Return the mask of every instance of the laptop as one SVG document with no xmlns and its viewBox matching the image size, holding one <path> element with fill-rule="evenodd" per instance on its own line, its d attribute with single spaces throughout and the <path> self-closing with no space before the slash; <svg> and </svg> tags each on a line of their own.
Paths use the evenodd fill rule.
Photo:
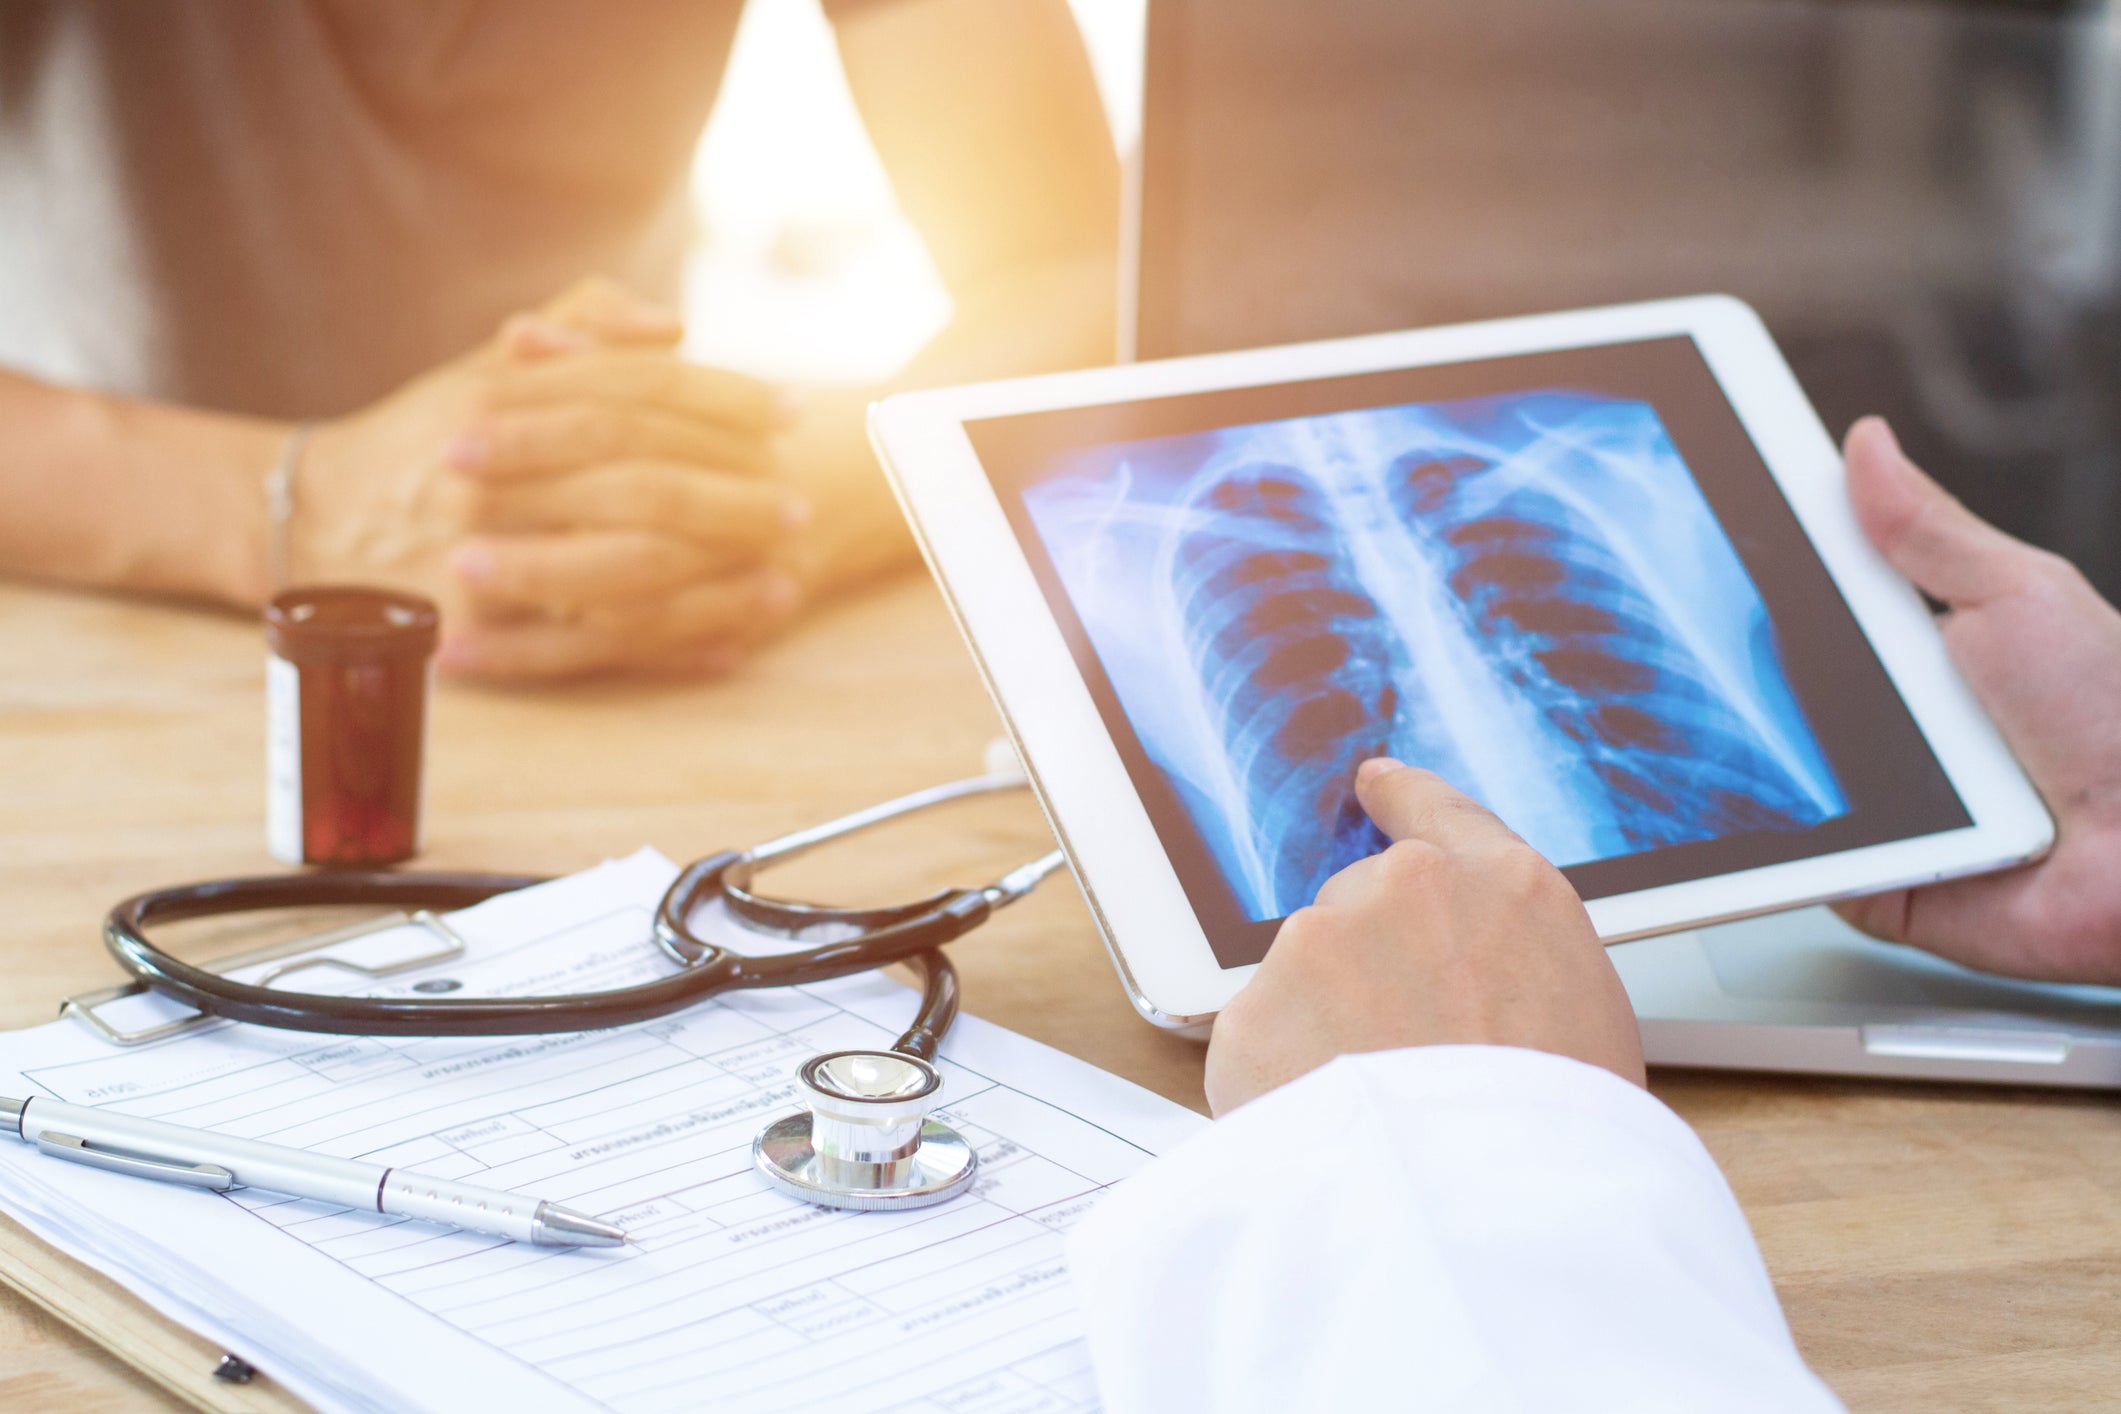
<svg viewBox="0 0 2121 1414">
<path fill-rule="evenodd" d="M 1525 0 L 1150 0 L 1140 148 L 1130 165 L 1122 353 L 1152 358 L 1708 291 L 1735 293 L 1759 309 L 1833 432 L 1872 410 L 1889 416 L 1912 454 L 1987 519 L 2075 560 L 2110 599 L 2121 591 L 2121 312 L 2121 19 L 2110 0 Z M 2121 990 L 1997 979 L 1860 935 L 1821 908 L 1618 945 L 1611 952 L 1638 1011 L 1650 1061 L 1683 1066 L 2060 1086 L 2121 1087 Z"/>
</svg>

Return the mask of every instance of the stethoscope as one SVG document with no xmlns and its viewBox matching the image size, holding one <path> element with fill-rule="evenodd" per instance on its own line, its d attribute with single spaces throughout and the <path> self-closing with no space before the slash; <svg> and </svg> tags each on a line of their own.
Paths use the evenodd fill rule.
<svg viewBox="0 0 2121 1414">
<path fill-rule="evenodd" d="M 722 992 L 822 982 L 905 961 L 921 973 L 922 995 L 913 1024 L 886 1050 L 846 1050 L 815 1056 L 799 1068 L 795 1082 L 806 1109 L 770 1123 L 753 1142 L 754 1164 L 770 1183 L 793 1196 L 832 1208 L 906 1209 L 943 1201 L 970 1185 L 978 1160 L 964 1136 L 930 1114 L 943 1086 L 936 1053 L 959 1009 L 957 973 L 940 949 L 1024 896 L 1066 862 L 1057 849 L 981 888 L 948 888 L 911 902 L 873 908 L 845 908 L 773 898 L 752 889 L 758 870 L 821 845 L 946 802 L 1025 786 L 1024 777 L 1009 771 L 934 786 L 741 851 L 725 851 L 694 861 L 672 883 L 656 909 L 653 940 L 681 969 L 649 983 L 578 995 L 490 998 L 340 996 L 283 990 L 267 984 L 313 961 L 276 969 L 255 983 L 182 962 L 154 945 L 146 928 L 214 915 L 325 905 L 384 905 L 414 913 L 434 927 L 433 912 L 459 908 L 545 880 L 541 876 L 442 872 L 353 872 L 229 879 L 151 891 L 112 908 L 103 930 L 108 948 L 137 984 L 211 1017 L 292 1030 L 360 1035 L 489 1036 L 604 1029 L 660 1017 Z M 751 931 L 808 944 L 794 950 L 747 955 L 696 936 L 688 920 L 716 899 Z M 320 964 L 379 973 L 326 958 Z"/>
</svg>

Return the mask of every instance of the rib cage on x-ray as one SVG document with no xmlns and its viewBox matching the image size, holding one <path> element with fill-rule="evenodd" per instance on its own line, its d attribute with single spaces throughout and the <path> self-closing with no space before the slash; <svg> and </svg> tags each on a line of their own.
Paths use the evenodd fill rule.
<svg viewBox="0 0 2121 1414">
<path fill-rule="evenodd" d="M 1028 501 L 1146 751 L 1167 772 L 1251 916 L 1278 917 L 1310 901 L 1327 876 L 1384 844 L 1352 796 L 1354 766 L 1385 753 L 1435 769 L 1489 805 L 1551 859 L 1566 864 L 1747 831 L 1800 829 L 1845 811 L 1845 800 L 1783 678 L 1764 606 L 1649 407 L 1577 395 L 1537 395 L 1341 414 L 1124 446 L 1106 476 L 1049 482 Z"/>
<path fill-rule="evenodd" d="M 1248 463 L 1200 489 L 1199 503 L 1217 513 L 1176 541 L 1172 602 L 1164 611 L 1181 617 L 1187 647 L 1252 819 L 1266 832 L 1285 822 L 1330 839 L 1329 848 L 1261 849 L 1252 869 L 1274 899 L 1306 897 L 1335 865 L 1372 853 L 1380 844 L 1375 830 L 1346 787 L 1359 761 L 1385 752 L 1398 711 L 1399 654 L 1389 626 L 1339 550 L 1339 534 L 1331 506 L 1315 482 L 1295 467 Z"/>
</svg>

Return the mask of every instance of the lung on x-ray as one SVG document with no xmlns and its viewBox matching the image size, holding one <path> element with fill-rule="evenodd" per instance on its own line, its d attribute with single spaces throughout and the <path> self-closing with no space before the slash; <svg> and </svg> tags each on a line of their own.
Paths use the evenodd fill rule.
<svg viewBox="0 0 2121 1414">
<path fill-rule="evenodd" d="M 1360 410 L 1101 446 L 1073 454 L 1025 493 L 1025 506 L 1145 755 L 1165 775 L 1249 917 L 1278 918 L 1310 902 L 1327 876 L 1384 845 L 1352 794 L 1355 765 L 1388 754 L 1433 769 L 1493 809 L 1546 857 L 1563 866 L 1739 833 L 1808 829 L 1849 809 L 1841 787 L 1787 682 L 1767 607 L 1652 407 L 1641 402 L 1550 389 L 1467 401 Z"/>
</svg>

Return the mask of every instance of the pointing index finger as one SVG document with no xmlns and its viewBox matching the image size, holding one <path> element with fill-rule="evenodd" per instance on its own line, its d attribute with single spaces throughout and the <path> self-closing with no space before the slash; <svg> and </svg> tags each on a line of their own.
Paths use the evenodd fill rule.
<svg viewBox="0 0 2121 1414">
<path fill-rule="evenodd" d="M 1363 763 L 1356 774 L 1356 793 L 1376 826 L 1393 840 L 1419 839 L 1448 849 L 1518 840 L 1497 816 L 1434 773 L 1388 758 L 1377 758 Z"/>
</svg>

